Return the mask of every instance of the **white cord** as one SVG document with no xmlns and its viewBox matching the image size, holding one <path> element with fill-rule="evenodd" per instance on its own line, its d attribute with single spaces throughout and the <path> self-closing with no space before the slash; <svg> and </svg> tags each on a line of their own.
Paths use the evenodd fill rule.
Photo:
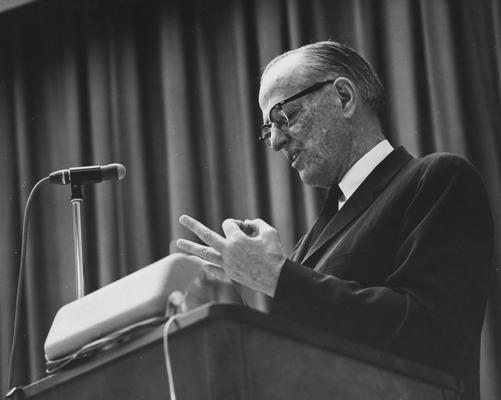
<svg viewBox="0 0 501 400">
<path fill-rule="evenodd" d="M 22 229 L 21 252 L 19 266 L 17 291 L 16 295 L 14 315 L 14 321 L 12 333 L 12 339 L 11 348 L 8 365 L 7 388 L 10 390 L 6 397 L 15 395 L 15 388 L 11 388 L 13 379 L 15 355 L 16 348 L 19 332 L 18 334 L 20 319 L 21 305 L 23 294 L 25 268 L 27 243 L 28 225 L 32 201 L 34 195 L 43 183 L 49 180 L 49 177 L 45 177 L 38 181 L 31 190 L 27 199 L 24 212 Z"/>
<path fill-rule="evenodd" d="M 174 314 L 164 326 L 163 332 L 164 342 L 163 340 L 165 361 L 169 386 L 170 400 L 176 400 L 176 397 L 174 385 L 174 381 L 170 356 L 168 346 L 168 335 L 171 325 L 175 322 L 177 322 L 177 316 Z"/>
</svg>

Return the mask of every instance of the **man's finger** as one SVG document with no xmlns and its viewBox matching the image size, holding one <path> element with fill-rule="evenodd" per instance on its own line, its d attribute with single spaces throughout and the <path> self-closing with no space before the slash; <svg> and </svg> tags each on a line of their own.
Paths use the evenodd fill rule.
<svg viewBox="0 0 501 400">
<path fill-rule="evenodd" d="M 225 240 L 222 236 L 213 231 L 195 219 L 187 215 L 183 215 L 179 218 L 179 222 L 190 230 L 196 235 L 204 242 L 215 249 L 221 251 L 224 246 Z"/>
<path fill-rule="evenodd" d="M 251 220 L 247 219 L 244 222 L 247 226 L 252 227 L 252 228 L 258 230 L 256 231 L 260 231 L 267 228 L 271 228 L 271 225 L 270 225 L 266 222 L 263 220 L 259 218 Z"/>
<path fill-rule="evenodd" d="M 211 274 L 218 279 L 228 279 L 226 275 L 225 271 L 222 266 L 209 262 L 197 256 L 192 255 L 189 257 L 197 261 L 201 266 L 203 270 L 210 274 Z"/>
<path fill-rule="evenodd" d="M 227 278 L 224 269 L 214 264 L 207 264 L 203 266 L 203 269 L 214 276 L 215 278 L 223 280 L 223 279 Z"/>
<path fill-rule="evenodd" d="M 216 269 L 222 270 L 224 271 L 222 266 L 217 264 L 212 263 L 200 258 L 200 257 L 194 255 L 190 255 L 189 257 L 194 260 L 195 260 L 200 264 L 203 269 L 218 268 Z"/>
<path fill-rule="evenodd" d="M 247 219 L 246 220 L 242 222 L 246 225 L 248 230 L 252 231 L 252 235 L 248 235 L 254 237 L 259 235 L 271 227 L 271 226 L 264 221 L 260 219 L 255 219 L 251 220 Z"/>
<path fill-rule="evenodd" d="M 212 248 L 207 246 L 204 246 L 194 242 L 188 240 L 182 239 L 178 239 L 176 242 L 177 247 L 206 261 L 216 264 L 222 264 L 222 259 L 221 254 Z"/>
<path fill-rule="evenodd" d="M 233 220 L 240 230 L 246 235 L 251 237 L 256 235 L 256 233 L 251 225 L 247 224 L 246 221 L 238 220 L 235 219 Z"/>
<path fill-rule="evenodd" d="M 233 219 L 225 219 L 222 224 L 222 228 L 227 238 L 230 236 L 235 235 L 241 235 L 245 228 L 245 224 L 241 221 Z"/>
</svg>

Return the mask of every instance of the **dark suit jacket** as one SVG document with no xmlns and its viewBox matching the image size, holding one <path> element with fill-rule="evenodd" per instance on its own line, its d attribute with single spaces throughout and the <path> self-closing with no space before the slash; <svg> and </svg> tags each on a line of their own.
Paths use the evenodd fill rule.
<svg viewBox="0 0 501 400">
<path fill-rule="evenodd" d="M 271 311 L 341 336 L 385 349 L 398 355 L 444 370 L 461 378 L 465 383 L 465 399 L 478 398 L 478 378 L 480 335 L 486 299 L 493 241 L 492 219 L 483 183 L 474 168 L 463 158 L 450 154 L 434 154 L 416 160 L 402 148 L 397 148 L 376 167 L 326 227 L 312 247 L 308 249 L 308 233 L 299 243 L 290 259 L 286 261 L 281 272 Z"/>
</svg>

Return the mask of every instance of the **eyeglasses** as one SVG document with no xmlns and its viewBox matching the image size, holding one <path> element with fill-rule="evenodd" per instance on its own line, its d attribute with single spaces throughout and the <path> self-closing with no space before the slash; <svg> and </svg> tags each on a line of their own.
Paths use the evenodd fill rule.
<svg viewBox="0 0 501 400">
<path fill-rule="evenodd" d="M 282 108 L 283 105 L 306 95 L 320 89 L 322 87 L 327 84 L 335 82 L 333 80 L 329 80 L 320 82 L 297 93 L 292 96 L 285 99 L 274 105 L 269 112 L 269 122 L 262 125 L 260 135 L 258 138 L 259 141 L 264 143 L 271 147 L 271 129 L 273 125 L 282 132 L 287 130 L 289 127 L 289 120 Z"/>
</svg>

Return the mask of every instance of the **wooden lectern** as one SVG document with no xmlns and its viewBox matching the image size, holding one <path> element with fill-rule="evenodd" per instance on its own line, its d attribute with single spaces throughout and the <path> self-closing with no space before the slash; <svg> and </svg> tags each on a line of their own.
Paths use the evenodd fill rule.
<svg viewBox="0 0 501 400">
<path fill-rule="evenodd" d="M 207 399 L 256 400 L 355 399 L 414 400 L 460 400 L 460 385 L 457 379 L 443 373 L 371 348 L 349 342 L 326 333 L 240 306 L 227 304 L 214 304 L 201 307 L 178 317 L 178 323 L 173 324 L 168 337 L 168 343 L 177 400 Z M 111 399 L 132 400 L 169 399 L 169 392 L 163 346 L 163 327 L 158 327 L 144 336 L 101 354 L 69 369 L 47 377 L 24 388 L 22 398 L 37 400 L 107 400 Z"/>
</svg>

